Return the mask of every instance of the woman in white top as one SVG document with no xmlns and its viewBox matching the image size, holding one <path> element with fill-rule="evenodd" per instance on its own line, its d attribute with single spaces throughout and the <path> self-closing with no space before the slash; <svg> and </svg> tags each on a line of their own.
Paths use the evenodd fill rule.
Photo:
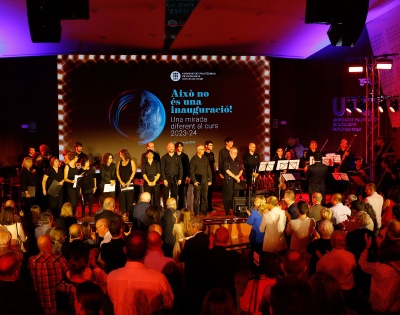
<svg viewBox="0 0 400 315">
<path fill-rule="evenodd" d="M 13 250 L 17 250 L 21 249 L 24 253 L 26 251 L 22 243 L 20 248 L 19 245 L 20 241 L 25 242 L 27 238 L 22 227 L 21 223 L 15 221 L 14 218 L 14 209 L 11 207 L 7 207 L 3 209 L 2 216 L 1 215 L 0 225 L 1 225 L 5 226 L 12 236 L 11 243 L 11 247 Z"/>
<path fill-rule="evenodd" d="M 278 199 L 274 196 L 270 196 L 267 200 L 267 204 L 271 204 L 272 208 L 271 210 L 263 214 L 262 221 L 260 227 L 260 231 L 265 233 L 263 245 L 263 251 L 268 252 L 278 252 L 286 249 L 287 247 L 284 232 L 285 231 L 286 219 L 285 211 L 281 209 L 278 205 Z"/>
</svg>

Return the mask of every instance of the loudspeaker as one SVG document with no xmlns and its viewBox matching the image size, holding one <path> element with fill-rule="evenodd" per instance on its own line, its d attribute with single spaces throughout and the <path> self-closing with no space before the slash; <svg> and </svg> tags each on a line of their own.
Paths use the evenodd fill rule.
<svg viewBox="0 0 400 315">
<path fill-rule="evenodd" d="M 308 23 L 332 24 L 327 33 L 332 46 L 354 46 L 358 40 L 364 27 L 368 12 L 369 4 L 369 0 L 330 0 L 326 1 L 316 0 L 307 0 L 305 22 Z"/>
<path fill-rule="evenodd" d="M 27 0 L 27 9 L 28 21 L 30 32 L 31 38 L 33 43 L 49 42 L 56 43 L 60 42 L 61 38 L 61 25 L 57 9 L 57 5 L 56 1 L 52 0 Z"/>
<path fill-rule="evenodd" d="M 89 8 L 89 0 L 59 0 L 58 3 L 59 16 L 61 20 L 87 19 L 91 18 L 90 17 Z"/>
</svg>

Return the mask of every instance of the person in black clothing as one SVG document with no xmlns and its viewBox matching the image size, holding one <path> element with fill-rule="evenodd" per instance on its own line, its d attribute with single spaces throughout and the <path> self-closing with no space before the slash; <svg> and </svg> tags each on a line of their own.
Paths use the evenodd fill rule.
<svg viewBox="0 0 400 315">
<path fill-rule="evenodd" d="M 230 150 L 233 146 L 233 140 L 231 137 L 227 137 L 226 139 L 225 137 L 225 147 L 223 148 L 219 151 L 218 164 L 218 169 L 220 178 L 223 179 L 225 175 L 224 170 L 223 164 L 225 159 L 229 157 L 229 154 Z"/>
<path fill-rule="evenodd" d="M 224 176 L 223 187 L 223 201 L 225 213 L 228 216 L 231 208 L 232 210 L 233 199 L 235 192 L 235 183 L 240 183 L 243 170 L 241 165 L 237 159 L 237 148 L 233 147 L 230 150 L 229 157 L 226 158 L 223 163 Z"/>
<path fill-rule="evenodd" d="M 197 216 L 200 210 L 203 215 L 206 215 L 208 203 L 207 200 L 208 188 L 212 183 L 212 174 L 209 163 L 208 159 L 204 155 L 205 147 L 201 144 L 196 146 L 197 154 L 193 156 L 190 162 L 190 178 L 193 183 L 194 187 L 194 215 Z"/>
<path fill-rule="evenodd" d="M 146 156 L 148 151 L 150 150 L 154 152 L 154 156 L 153 159 L 159 162 L 161 161 L 161 159 L 159 153 L 155 151 L 155 146 L 153 142 L 150 142 L 146 144 L 146 152 L 144 152 L 141 156 L 141 162 L 140 167 L 143 168 L 144 161 L 146 160 Z"/>
<path fill-rule="evenodd" d="M 75 150 L 76 153 L 78 157 L 78 161 L 81 161 L 82 158 L 86 158 L 87 156 L 83 151 L 82 153 L 82 148 L 83 146 L 81 142 L 75 142 L 74 146 Z"/>
<path fill-rule="evenodd" d="M 101 176 L 100 188 L 102 192 L 101 199 L 102 204 L 107 197 L 111 197 L 115 198 L 115 191 L 109 192 L 104 192 L 104 188 L 105 184 L 108 184 L 115 187 L 116 181 L 116 166 L 114 162 L 113 164 L 113 155 L 110 153 L 105 153 L 103 156 L 102 163 L 100 167 L 100 178 Z"/>
<path fill-rule="evenodd" d="M 172 198 L 168 198 L 165 203 L 166 211 L 164 211 L 164 215 L 161 217 L 160 224 L 163 230 L 162 234 L 162 238 L 163 242 L 162 247 L 165 257 L 173 257 L 173 248 L 175 244 L 176 240 L 175 236 L 173 234 L 173 228 L 176 221 L 174 216 L 174 212 L 175 214 L 177 209 L 177 204 L 176 199 Z"/>
<path fill-rule="evenodd" d="M 213 142 L 209 140 L 208 139 L 205 143 L 205 149 L 204 156 L 208 159 L 210 167 L 212 174 L 212 184 L 208 186 L 208 192 L 207 196 L 208 204 L 208 212 L 212 212 L 213 211 L 212 204 L 212 199 L 213 189 L 215 184 L 216 178 L 216 166 L 214 154 L 212 151 L 214 146 Z"/>
<path fill-rule="evenodd" d="M 50 167 L 45 171 L 42 182 L 42 187 L 43 195 L 47 197 L 47 205 L 48 209 L 52 212 L 55 219 L 60 215 L 61 208 L 63 204 L 63 192 L 64 174 L 63 169 L 60 168 L 60 160 L 56 157 L 52 157 L 50 161 Z M 53 182 L 57 180 L 59 189 L 57 196 L 48 193 L 48 191 Z"/>
<path fill-rule="evenodd" d="M 186 207 L 186 198 L 188 185 L 187 184 L 189 178 L 190 172 L 190 164 L 188 155 L 183 152 L 184 144 L 181 142 L 177 142 L 176 141 L 175 146 L 176 153 L 180 156 L 181 160 L 183 173 L 182 174 L 182 180 L 181 184 L 178 185 L 178 209 L 182 209 L 182 208 Z"/>
<path fill-rule="evenodd" d="M 24 208 L 25 211 L 29 211 L 33 204 L 35 204 L 35 200 L 36 191 L 38 184 L 36 171 L 32 168 L 33 162 L 32 158 L 26 156 L 23 161 L 22 166 L 20 173 L 20 185 L 21 193 L 23 197 L 23 201 L 25 205 Z"/>
<path fill-rule="evenodd" d="M 144 191 L 150 193 L 154 205 L 160 206 L 160 188 L 159 179 L 161 175 L 161 166 L 159 161 L 154 158 L 154 151 L 148 150 L 146 154 L 146 158 L 142 163 L 142 170 L 141 168 L 143 179 L 144 179 L 144 183 L 143 187 Z"/>
<path fill-rule="evenodd" d="M 69 162 L 64 168 L 64 180 L 67 191 L 68 199 L 70 202 L 72 206 L 73 210 L 73 214 L 75 215 L 77 204 L 78 203 L 79 189 L 77 188 L 75 176 L 79 175 L 78 174 L 78 169 L 76 163 L 78 160 L 78 156 L 75 152 L 71 152 L 69 153 L 68 154 L 68 158 Z"/>
<path fill-rule="evenodd" d="M 45 314 L 37 294 L 35 290 L 23 284 L 19 281 L 21 268 L 21 262 L 17 253 L 10 251 L 0 256 L 0 296 L 1 314 L 25 314 L 40 315 Z"/>
<path fill-rule="evenodd" d="M 213 248 L 208 251 L 206 268 L 207 272 L 207 280 L 208 290 L 215 288 L 223 288 L 229 291 L 236 305 L 235 274 L 239 272 L 240 268 L 240 254 L 235 251 L 227 251 L 226 246 L 230 239 L 230 237 L 228 229 L 224 227 L 219 227 L 215 232 L 213 239 Z"/>
<path fill-rule="evenodd" d="M 109 222 L 109 230 L 111 234 L 112 238 L 110 242 L 103 244 L 100 249 L 101 251 L 101 258 L 105 264 L 105 271 L 108 275 L 112 271 L 119 268 L 124 267 L 126 262 L 126 255 L 124 249 L 125 245 L 124 236 L 124 223 L 122 217 L 114 215 Z"/>
<path fill-rule="evenodd" d="M 164 204 L 169 197 L 177 199 L 178 191 L 178 185 L 180 185 L 182 181 L 183 175 L 183 169 L 181 159 L 179 155 L 175 151 L 175 146 L 171 141 L 167 145 L 167 152 L 161 159 L 161 173 L 164 185 L 163 194 L 164 200 Z"/>
<path fill-rule="evenodd" d="M 325 204 L 326 187 L 325 186 L 325 179 L 328 172 L 328 166 L 322 163 L 322 153 L 319 152 L 314 155 L 315 161 L 314 165 L 306 166 L 305 170 L 305 174 L 309 181 L 308 191 L 310 198 L 309 200 L 312 200 L 312 193 L 318 192 L 322 194 L 322 200 L 321 204 Z"/>
<path fill-rule="evenodd" d="M 81 167 L 77 173 L 83 177 L 78 179 L 78 185 L 81 189 L 81 193 L 83 197 L 82 214 L 82 218 L 85 217 L 85 212 L 86 206 L 88 206 L 89 212 L 89 216 L 93 215 L 92 211 L 93 207 L 93 196 L 97 189 L 96 179 L 95 172 L 94 168 L 90 166 L 90 161 L 86 156 L 80 160 Z"/>
<path fill-rule="evenodd" d="M 247 187 L 248 191 L 253 191 L 253 189 L 251 189 L 256 187 L 256 184 L 257 178 L 259 174 L 258 172 L 260 163 L 260 156 L 256 151 L 255 153 L 256 147 L 255 143 L 249 143 L 249 152 L 245 153 L 243 157 L 244 169 L 245 171 Z"/>
</svg>

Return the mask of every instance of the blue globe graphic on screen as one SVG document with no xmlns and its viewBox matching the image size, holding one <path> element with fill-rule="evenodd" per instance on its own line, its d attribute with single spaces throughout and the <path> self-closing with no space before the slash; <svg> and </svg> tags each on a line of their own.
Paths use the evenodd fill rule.
<svg viewBox="0 0 400 315">
<path fill-rule="evenodd" d="M 144 90 L 129 90 L 123 92 L 114 99 L 109 109 L 109 121 L 114 130 L 122 136 L 139 144 L 145 144 L 154 140 L 159 136 L 165 127 L 166 119 L 166 113 L 163 105 L 161 102 L 155 95 L 148 91 Z"/>
</svg>

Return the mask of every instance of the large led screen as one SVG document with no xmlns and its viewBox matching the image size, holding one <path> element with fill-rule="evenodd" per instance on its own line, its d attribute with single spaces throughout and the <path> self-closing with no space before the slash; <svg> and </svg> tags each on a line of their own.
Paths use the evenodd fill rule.
<svg viewBox="0 0 400 315">
<path fill-rule="evenodd" d="M 249 142 L 256 143 L 258 151 L 264 160 L 269 159 L 270 97 L 270 70 L 268 58 L 251 56 L 135 55 L 59 55 L 58 60 L 58 77 L 59 151 L 73 148 L 74 141 L 82 142 L 84 152 L 93 156 L 102 156 L 106 151 L 116 154 L 122 149 L 127 149 L 135 161 L 140 160 L 140 156 L 146 149 L 146 143 L 154 141 L 156 149 L 161 155 L 165 154 L 167 142 L 183 141 L 185 150 L 189 157 L 194 156 L 196 144 L 203 144 L 207 140 L 213 140 L 216 157 L 223 146 L 225 137 L 233 137 L 235 146 L 244 154 Z"/>
</svg>

